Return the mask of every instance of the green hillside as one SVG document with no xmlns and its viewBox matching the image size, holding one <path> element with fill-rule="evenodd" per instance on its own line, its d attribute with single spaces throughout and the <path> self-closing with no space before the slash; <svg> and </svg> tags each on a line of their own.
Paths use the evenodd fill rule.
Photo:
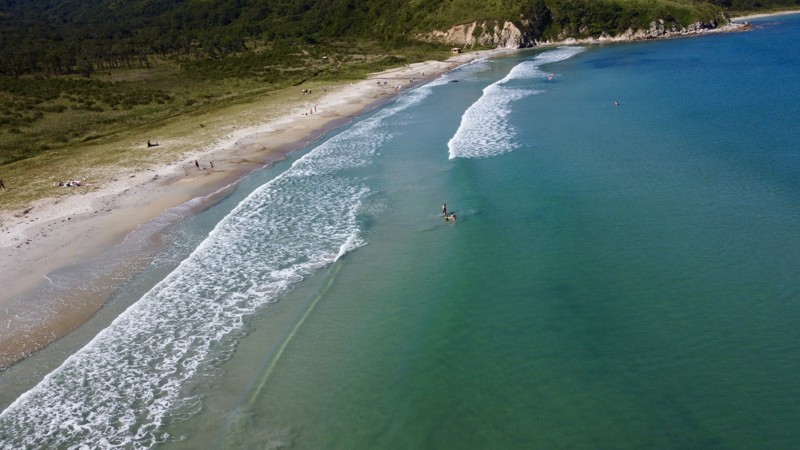
<svg viewBox="0 0 800 450">
<path fill-rule="evenodd" d="M 179 60 L 218 59 L 248 51 L 268 51 L 271 45 L 291 46 L 324 44 L 336 40 L 373 40 L 383 47 L 394 48 L 410 45 L 417 34 L 477 20 L 532 21 L 535 33 L 545 36 L 565 34 L 573 36 L 620 32 L 629 27 L 646 28 L 652 20 L 661 19 L 682 25 L 713 19 L 722 7 L 743 10 L 753 10 L 782 5 L 800 7 L 800 0 L 787 1 L 717 0 L 712 1 L 680 0 L 406 0 L 389 4 L 376 0 L 173 0 L 0 0 L 0 75 L 81 73 L 89 76 L 94 70 L 121 65 L 147 65 L 154 56 L 168 56 Z"/>
<path fill-rule="evenodd" d="M 536 39 L 555 39 L 620 33 L 629 28 L 646 28 L 657 18 L 676 25 L 713 20 L 723 10 L 754 11 L 800 6 L 800 0 L 427 0 L 404 0 L 388 3 L 380 0 L 89 0 L 0 0 L 0 166 L 54 150 L 74 147 L 166 121 L 174 117 L 243 102 L 260 95 L 313 80 L 320 82 L 357 79 L 372 71 L 425 59 L 443 59 L 447 53 L 446 46 L 421 43 L 420 34 L 475 21 L 511 21 Z"/>
</svg>

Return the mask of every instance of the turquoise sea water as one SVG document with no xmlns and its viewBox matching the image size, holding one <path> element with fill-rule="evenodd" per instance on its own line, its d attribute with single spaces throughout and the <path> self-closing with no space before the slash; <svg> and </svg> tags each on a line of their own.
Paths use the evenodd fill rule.
<svg viewBox="0 0 800 450">
<path fill-rule="evenodd" d="M 250 178 L 225 200 L 186 223 L 154 268 L 129 283 L 110 304 L 133 304 L 86 346 L 0 414 L 0 446 L 7 448 L 73 447 L 272 448 L 800 448 L 795 429 L 800 412 L 800 148 L 800 16 L 758 21 L 752 32 L 656 42 L 537 50 L 465 66 L 385 107 L 289 160 Z M 459 216 L 455 223 L 442 220 L 441 203 Z"/>
</svg>

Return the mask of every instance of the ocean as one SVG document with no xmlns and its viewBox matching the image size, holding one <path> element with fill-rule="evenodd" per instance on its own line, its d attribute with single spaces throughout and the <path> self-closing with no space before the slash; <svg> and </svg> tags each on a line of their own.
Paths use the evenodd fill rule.
<svg viewBox="0 0 800 450">
<path fill-rule="evenodd" d="M 0 412 L 0 448 L 541 448 L 796 448 L 800 398 L 800 42 L 800 15 L 754 20 L 753 31 L 649 42 L 537 49 L 470 63 L 393 101 L 282 162 L 250 176 L 218 202 L 167 231 L 171 243 L 145 272 L 128 281 L 96 318 L 72 336 L 0 375 L 0 386 L 15 387 L 24 377 L 42 379 Z M 458 220 L 445 222 L 440 208 L 444 202 Z"/>
</svg>

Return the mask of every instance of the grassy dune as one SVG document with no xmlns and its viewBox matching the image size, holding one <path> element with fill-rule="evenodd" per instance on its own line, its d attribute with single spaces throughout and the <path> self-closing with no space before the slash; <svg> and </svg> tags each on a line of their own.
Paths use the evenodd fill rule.
<svg viewBox="0 0 800 450">
<path fill-rule="evenodd" d="M 122 169 L 144 170 L 147 166 L 177 162 L 186 153 L 209 145 L 238 128 L 253 126 L 314 98 L 300 94 L 303 88 L 309 88 L 318 96 L 320 86 L 361 79 L 368 73 L 425 59 L 443 59 L 448 55 L 442 50 L 420 51 L 385 55 L 376 50 L 352 48 L 349 53 L 299 54 L 295 66 L 282 66 L 278 79 L 267 81 L 257 73 L 264 67 L 240 67 L 238 72 L 225 71 L 207 61 L 198 61 L 195 67 L 180 67 L 168 61 L 162 61 L 155 67 L 110 70 L 89 78 L 71 77 L 3 79 L 0 99 L 5 106 L 0 108 L 0 177 L 9 189 L 0 192 L 0 210 L 25 209 L 30 202 L 46 197 L 77 194 L 88 190 L 60 189 L 54 186 L 60 181 L 86 176 L 90 181 L 107 181 Z M 157 147 L 147 147 L 147 140 L 160 143 Z M 244 55 L 247 65 L 258 64 Z"/>
</svg>

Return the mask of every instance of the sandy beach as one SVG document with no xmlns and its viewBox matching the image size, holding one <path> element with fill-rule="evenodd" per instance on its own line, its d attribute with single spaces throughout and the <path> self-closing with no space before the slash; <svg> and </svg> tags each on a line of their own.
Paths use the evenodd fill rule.
<svg viewBox="0 0 800 450">
<path fill-rule="evenodd" d="M 116 248 L 135 230 L 173 208 L 196 199 L 205 199 L 206 206 L 214 201 L 214 194 L 223 191 L 251 172 L 282 159 L 290 152 L 304 148 L 330 131 L 348 123 L 405 91 L 473 60 L 509 51 L 509 49 L 464 53 L 445 60 L 417 63 L 374 74 L 358 82 L 329 85 L 322 94 L 315 86 L 315 96 L 303 94 L 304 87 L 299 85 L 285 113 L 258 120 L 261 111 L 252 111 L 252 120 L 235 118 L 210 132 L 207 126 L 202 139 L 164 135 L 159 138 L 160 149 L 188 141 L 202 143 L 168 162 L 153 162 L 142 168 L 115 168 L 99 182 L 90 175 L 86 180 L 91 186 L 53 187 L 74 190 L 75 195 L 54 196 L 17 211 L 0 211 L 0 312 L 0 369 L 7 367 L 72 331 L 98 311 L 124 280 L 148 264 L 147 258 L 125 267 L 125 273 L 118 273 L 120 264 L 107 264 L 108 272 L 97 276 L 111 281 L 90 288 L 71 286 L 67 292 L 58 291 L 49 274 L 80 266 Z M 604 43 L 597 40 L 581 41 L 570 40 L 546 45 Z M 742 25 L 731 25 L 719 31 L 743 30 Z M 737 23 L 760 16 L 735 17 Z"/>
<path fill-rule="evenodd" d="M 139 260 L 139 267 L 125 267 L 130 273 L 107 273 L 97 275 L 118 281 L 89 289 L 83 286 L 52 295 L 53 280 L 47 275 L 72 267 L 77 267 L 114 249 L 132 232 L 170 209 L 194 199 L 206 198 L 230 186 L 249 173 L 284 158 L 288 153 L 305 147 L 331 130 L 339 127 L 410 89 L 474 59 L 487 56 L 488 52 L 458 54 L 445 61 L 428 61 L 373 74 L 359 82 L 326 86 L 324 94 L 307 98 L 297 86 L 297 96 L 288 112 L 260 123 L 228 124 L 212 143 L 184 154 L 179 161 L 134 170 L 121 168 L 108 177 L 111 181 L 99 185 L 89 176 L 83 186 L 53 188 L 74 190 L 75 194 L 42 200 L 21 211 L 0 211 L 0 320 L 0 368 L 8 366 L 67 334 L 90 318 L 106 301 L 123 280 L 148 262 Z M 160 146 L 170 146 L 170 136 L 160 140 Z M 36 289 L 50 284 L 51 290 Z M 37 292 L 50 292 L 45 296 L 37 296 Z M 109 271 L 118 265 L 108 263 Z"/>
<path fill-rule="evenodd" d="M 746 22 L 747 20 L 764 18 L 773 17 L 792 14 L 796 14 L 800 13 L 800 11 L 796 10 L 788 10 L 784 11 L 780 11 L 770 13 L 754 14 L 742 16 L 732 17 L 731 20 L 735 22 Z"/>
</svg>

